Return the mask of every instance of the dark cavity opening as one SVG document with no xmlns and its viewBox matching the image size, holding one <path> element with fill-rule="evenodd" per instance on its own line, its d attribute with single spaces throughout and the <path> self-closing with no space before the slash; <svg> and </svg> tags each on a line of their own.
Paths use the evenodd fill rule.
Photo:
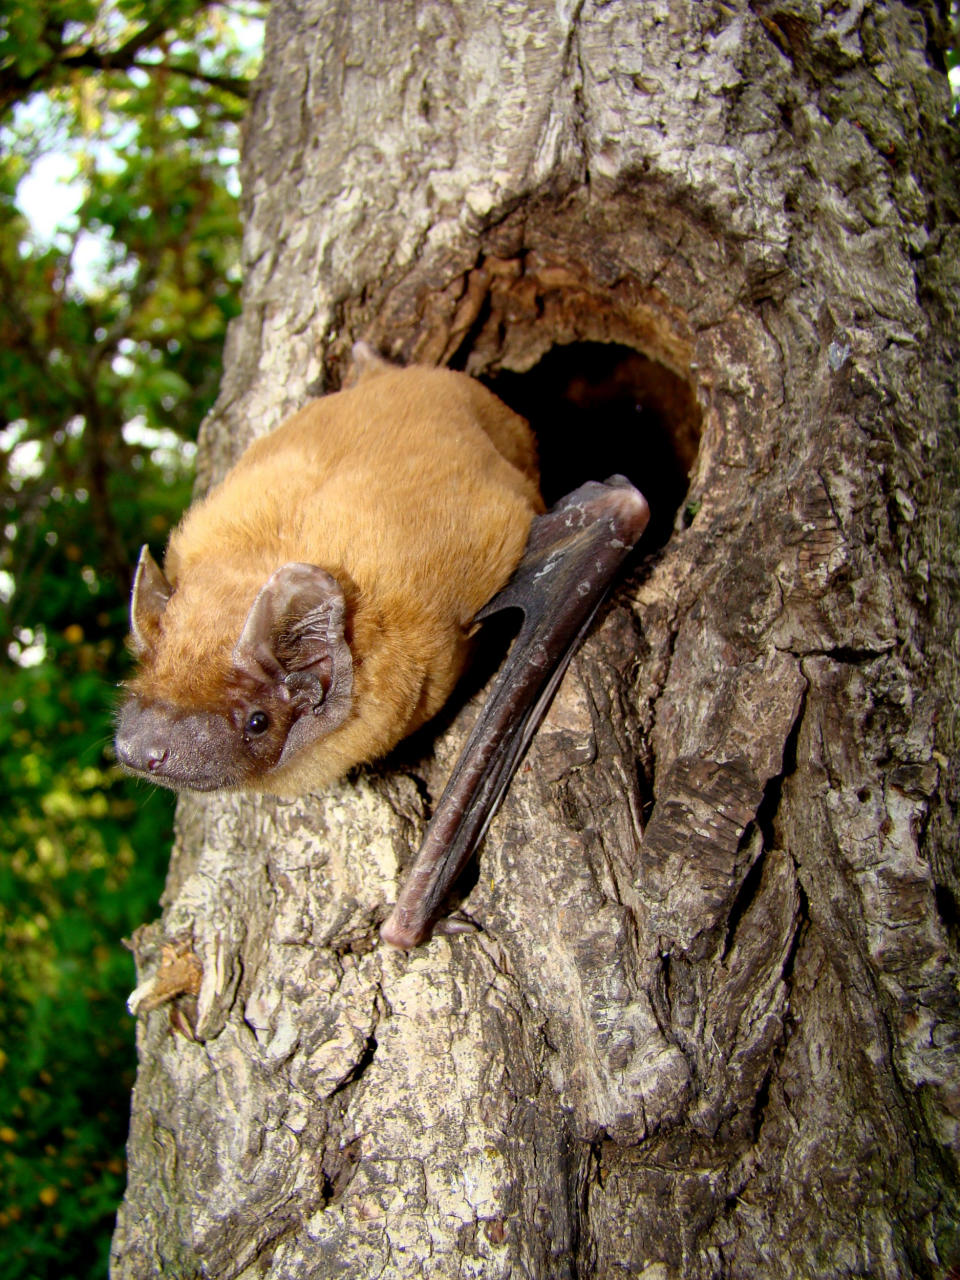
<svg viewBox="0 0 960 1280">
<path fill-rule="evenodd" d="M 663 545 L 670 536 L 677 512 L 687 493 L 689 474 L 699 446 L 700 414 L 692 385 L 672 370 L 625 345 L 599 343 L 580 343 L 553 347 L 532 369 L 522 374 L 504 371 L 482 380 L 501 399 L 530 422 L 539 443 L 542 493 L 548 506 L 587 480 L 601 480 L 616 472 L 627 476 L 645 495 L 651 508 L 651 522 L 642 544 L 649 551 Z"/>
</svg>

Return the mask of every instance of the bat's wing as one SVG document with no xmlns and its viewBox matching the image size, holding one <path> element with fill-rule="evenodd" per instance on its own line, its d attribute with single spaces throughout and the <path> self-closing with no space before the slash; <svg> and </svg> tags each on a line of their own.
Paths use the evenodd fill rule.
<svg viewBox="0 0 960 1280">
<path fill-rule="evenodd" d="M 603 483 L 589 482 L 560 501 L 549 513 L 534 520 L 523 560 L 509 583 L 477 615 L 479 620 L 507 608 L 522 608 L 525 618 L 516 639 L 427 828 L 423 845 L 381 934 L 386 941 L 398 947 L 412 947 L 425 939 L 443 906 L 450 887 L 486 831 L 571 659 L 620 565 L 641 536 L 650 516 L 646 500 L 625 478 L 616 475 Z"/>
</svg>

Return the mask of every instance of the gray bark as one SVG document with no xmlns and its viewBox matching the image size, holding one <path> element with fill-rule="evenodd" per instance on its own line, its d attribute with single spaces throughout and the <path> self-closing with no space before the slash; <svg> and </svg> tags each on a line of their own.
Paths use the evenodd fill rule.
<svg viewBox="0 0 960 1280">
<path fill-rule="evenodd" d="M 304 1277 L 937 1277 L 958 1262 L 957 898 L 957 309 L 960 244 L 948 182 L 954 158 L 935 7 L 863 0 L 497 2 L 277 0 L 246 145 L 245 308 L 231 335 L 223 394 L 204 441 L 204 481 L 311 395 L 338 385 L 357 337 L 404 362 L 451 362 L 478 375 L 526 371 L 558 343 L 620 342 L 684 379 L 699 404 L 699 446 L 672 537 L 633 568 L 575 661 L 481 852 L 479 878 L 464 904 L 479 930 L 399 955 L 376 934 L 478 705 L 473 699 L 390 760 L 296 804 L 226 796 L 184 800 L 162 918 L 136 938 L 146 989 L 176 949 L 200 962 L 173 1001 L 142 1004 L 128 1187 L 115 1238 L 113 1276 Z M 691 422 L 674 419 L 682 456 L 693 440 Z"/>
</svg>

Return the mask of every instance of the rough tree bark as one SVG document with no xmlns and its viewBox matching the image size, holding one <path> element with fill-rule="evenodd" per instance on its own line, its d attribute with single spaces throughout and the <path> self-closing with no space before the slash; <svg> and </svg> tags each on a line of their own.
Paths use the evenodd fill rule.
<svg viewBox="0 0 960 1280">
<path fill-rule="evenodd" d="M 402 955 L 379 944 L 376 931 L 478 705 L 470 698 L 388 761 L 299 804 L 226 797 L 184 800 L 162 918 L 136 936 L 143 1000 L 127 1191 L 115 1238 L 113 1276 L 308 1277 L 938 1277 L 958 1263 L 957 907 L 957 350 L 960 244 L 948 182 L 954 161 L 936 5 L 818 0 L 500 0 L 482 5 L 449 0 L 277 0 L 246 144 L 245 312 L 232 331 L 222 397 L 205 435 L 204 481 L 311 394 L 338 386 L 357 337 L 404 362 L 452 363 L 537 407 L 565 390 L 588 424 L 563 435 L 552 410 L 533 415 L 546 467 L 593 477 L 608 409 L 619 427 L 605 443 L 653 502 L 681 499 L 669 467 L 690 469 L 687 498 L 622 584 L 572 668 L 486 843 L 464 905 L 479 930 Z M 656 407 L 661 431 L 615 417 L 609 386 Z M 595 376 L 598 342 L 618 360 Z"/>
</svg>

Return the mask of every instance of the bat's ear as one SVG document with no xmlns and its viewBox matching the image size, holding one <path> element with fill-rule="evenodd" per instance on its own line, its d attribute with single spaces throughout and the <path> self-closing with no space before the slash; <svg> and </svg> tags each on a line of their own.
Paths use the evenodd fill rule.
<svg viewBox="0 0 960 1280">
<path fill-rule="evenodd" d="M 160 618 L 172 593 L 173 589 L 151 555 L 148 546 L 144 545 L 141 550 L 135 574 L 131 598 L 130 615 L 131 646 L 138 657 L 152 648 L 159 629 Z"/>
<path fill-rule="evenodd" d="M 349 710 L 352 692 L 352 656 L 345 637 L 345 599 L 337 579 L 318 566 L 292 562 L 275 571 L 263 586 L 254 601 L 232 655 L 235 668 L 258 681 L 284 685 L 302 707 L 318 718 L 317 731 L 326 733 L 342 721 Z"/>
</svg>

